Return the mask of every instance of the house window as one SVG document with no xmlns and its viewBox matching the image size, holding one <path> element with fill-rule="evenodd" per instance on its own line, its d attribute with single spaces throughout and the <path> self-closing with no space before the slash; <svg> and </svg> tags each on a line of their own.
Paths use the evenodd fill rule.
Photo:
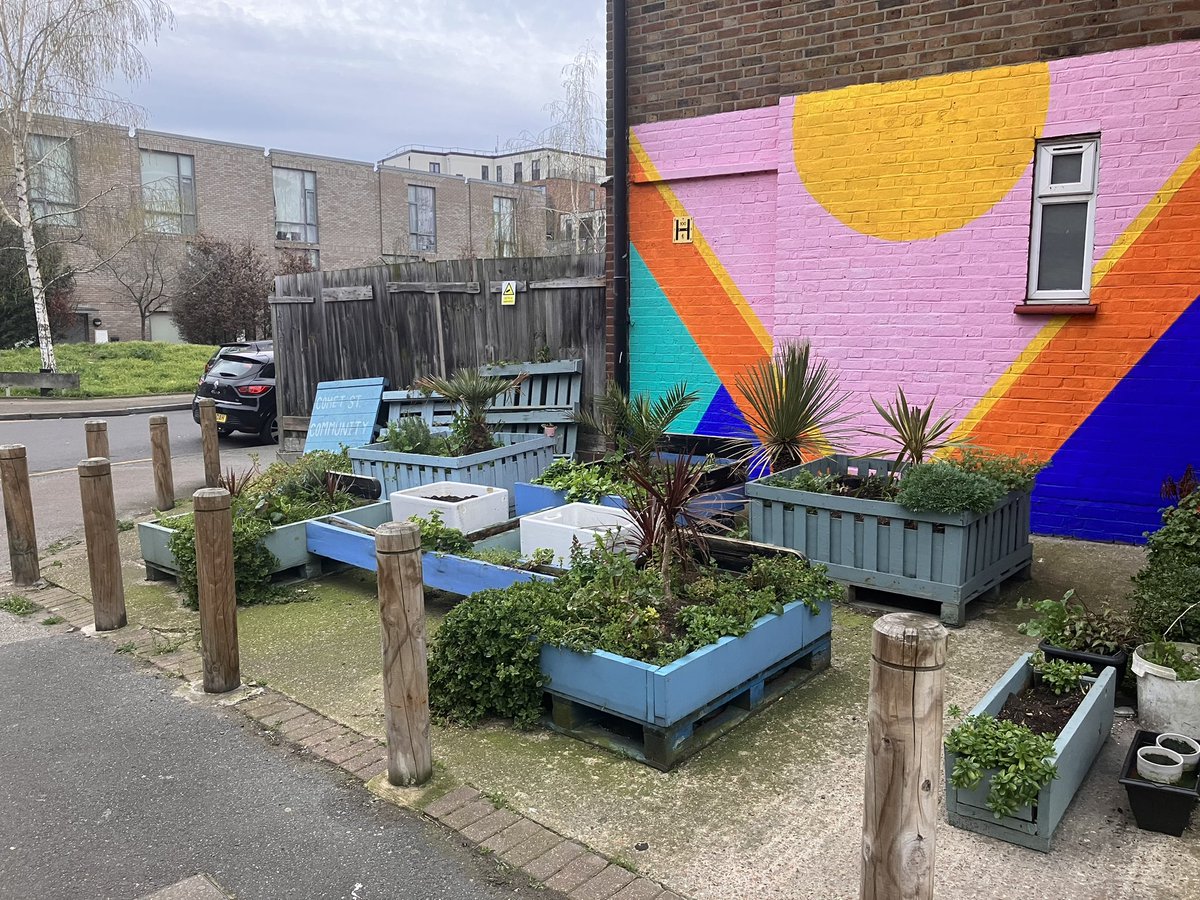
<svg viewBox="0 0 1200 900">
<path fill-rule="evenodd" d="M 496 168 L 496 182 L 503 182 L 503 166 L 497 163 Z"/>
<path fill-rule="evenodd" d="M 275 167 L 273 171 L 273 181 L 277 240 L 318 243 L 316 178 L 315 172 Z"/>
<path fill-rule="evenodd" d="M 516 233 L 515 202 L 513 198 L 495 196 L 493 200 L 493 231 L 495 244 L 493 253 L 497 257 L 514 257 L 516 253 Z"/>
<path fill-rule="evenodd" d="M 589 167 L 589 180 L 596 183 L 597 177 L 597 167 L 593 165 Z"/>
<path fill-rule="evenodd" d="M 27 164 L 30 200 L 34 218 L 47 225 L 73 226 L 78 224 L 78 205 L 76 193 L 76 170 L 70 141 L 66 138 L 29 134 L 27 144 Z"/>
<path fill-rule="evenodd" d="M 1035 301 L 1081 301 L 1089 298 L 1092 274 L 1096 184 L 1099 138 L 1089 137 L 1038 142 L 1036 149 L 1028 298 Z"/>
<path fill-rule="evenodd" d="M 410 253 L 436 253 L 436 213 L 434 188 L 420 185 L 408 185 L 408 202 L 410 245 Z"/>
<path fill-rule="evenodd" d="M 149 231 L 169 234 L 192 235 L 197 231 L 194 171 L 194 160 L 192 156 L 154 151 L 140 150 L 142 196 L 144 227 Z"/>
<path fill-rule="evenodd" d="M 489 165 L 481 165 L 481 179 L 485 181 L 489 179 Z"/>
<path fill-rule="evenodd" d="M 523 180 L 523 164 L 520 162 L 515 162 L 513 168 L 513 175 L 514 183 L 521 183 Z"/>
<path fill-rule="evenodd" d="M 541 160 L 536 158 L 531 161 L 531 180 L 537 181 L 541 179 Z"/>
<path fill-rule="evenodd" d="M 589 209 L 596 209 L 596 189 L 589 189 Z"/>
<path fill-rule="evenodd" d="M 441 174 L 441 169 L 440 162 L 429 162 L 429 172 L 433 174 Z"/>
</svg>

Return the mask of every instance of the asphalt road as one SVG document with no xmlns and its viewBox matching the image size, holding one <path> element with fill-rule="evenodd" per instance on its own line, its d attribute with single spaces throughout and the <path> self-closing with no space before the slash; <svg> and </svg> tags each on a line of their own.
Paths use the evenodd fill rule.
<svg viewBox="0 0 1200 900">
<path fill-rule="evenodd" d="M 358 782 L 268 741 L 241 715 L 211 702 L 181 698 L 179 681 L 150 675 L 104 642 L 75 635 L 50 636 L 42 629 L 0 612 L 0 829 L 0 898 L 136 898 L 203 872 L 241 900 L 295 898 L 486 900 L 560 896 L 503 881 L 494 864 L 463 849 L 437 827 L 369 795 Z"/>
<path fill-rule="evenodd" d="M 85 457 L 84 419 L 45 420 L 0 422 L 0 444 L 15 443 L 26 445 L 39 546 L 44 548 L 57 541 L 82 535 L 82 516 L 75 465 Z M 117 514 L 125 518 L 153 508 L 156 498 L 150 461 L 148 414 L 115 416 L 107 420 Z M 199 429 L 188 410 L 168 413 L 176 496 L 183 499 L 203 485 L 203 470 Z M 221 440 L 222 467 L 241 470 L 249 466 L 253 455 L 258 454 L 264 467 L 275 459 L 276 445 L 262 445 L 253 436 L 237 434 Z M 5 524 L 0 520 L 0 574 L 10 571 Z"/>
</svg>

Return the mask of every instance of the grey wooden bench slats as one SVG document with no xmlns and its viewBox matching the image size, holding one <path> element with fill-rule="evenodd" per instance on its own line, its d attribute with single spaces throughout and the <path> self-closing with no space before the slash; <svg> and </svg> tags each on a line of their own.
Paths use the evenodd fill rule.
<svg viewBox="0 0 1200 900">
<path fill-rule="evenodd" d="M 521 372 L 528 372 L 528 377 L 516 390 L 497 399 L 487 417 L 489 422 L 498 426 L 499 431 L 518 434 L 541 434 L 544 425 L 557 425 L 555 454 L 559 456 L 573 456 L 577 449 L 578 425 L 573 421 L 581 402 L 583 359 L 571 359 L 540 363 L 480 366 L 480 371 L 488 375 L 512 377 Z M 455 410 L 454 404 L 437 394 L 428 394 L 415 390 L 384 391 L 382 399 L 387 406 L 389 421 L 396 421 L 409 416 L 419 416 L 431 427 L 442 427 L 451 424 Z"/>
</svg>

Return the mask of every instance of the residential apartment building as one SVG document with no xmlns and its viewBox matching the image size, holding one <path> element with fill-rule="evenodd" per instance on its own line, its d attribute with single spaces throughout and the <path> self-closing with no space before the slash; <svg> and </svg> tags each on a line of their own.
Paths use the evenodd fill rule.
<svg viewBox="0 0 1200 900">
<path fill-rule="evenodd" d="M 524 184 L 542 189 L 546 195 L 548 248 L 550 253 L 598 252 L 604 247 L 607 173 L 605 159 L 597 155 L 572 153 L 549 147 L 541 147 L 493 153 L 455 148 L 441 148 L 412 145 L 393 150 L 382 162 L 386 165 L 398 166 L 409 170 L 452 175 L 500 184 Z"/>
<path fill-rule="evenodd" d="M 614 335 L 625 336 L 631 387 L 656 394 L 683 378 L 702 398 L 675 426 L 707 435 L 746 431 L 739 375 L 785 341 L 807 340 L 851 393 L 844 409 L 864 432 L 884 427 L 871 401 L 887 402 L 902 385 L 910 401 L 951 414 L 959 437 L 986 448 L 1049 460 L 1033 494 L 1032 525 L 1040 533 L 1134 542 L 1159 523 L 1160 483 L 1197 460 L 1200 371 L 1194 361 L 1200 314 L 1200 5 L 1145 0 L 961 3 L 950 0 L 764 3 L 757 0 L 676 0 L 623 5 L 626 59 L 610 54 L 609 116 L 623 103 L 630 127 L 614 150 L 628 166 L 628 243 L 609 259 L 629 290 L 614 295 Z M 614 64 L 628 81 L 623 96 L 614 96 Z M 869 452 L 879 441 L 861 436 L 847 449 Z M 615 3 L 609 0 L 610 46 L 621 50 L 613 35 Z"/>
<path fill-rule="evenodd" d="M 128 340 L 140 337 L 140 316 L 120 278 L 121 272 L 154 266 L 169 278 L 177 271 L 190 239 L 198 233 L 229 240 L 249 239 L 284 266 L 287 256 L 301 256 L 316 268 L 341 268 L 413 259 L 538 255 L 548 253 L 546 187 L 403 167 L 393 162 L 371 163 L 151 131 L 63 120 L 44 120 L 30 141 L 30 156 L 37 161 L 31 180 L 35 214 L 57 239 L 68 239 L 68 258 L 79 267 L 74 296 L 79 305 L 79 325 L 71 337 L 86 340 L 100 327 L 112 338 Z M 149 338 L 161 340 L 177 339 L 168 304 L 149 317 Z M 0 167 L 0 189 L 12 191 L 11 167 Z"/>
</svg>

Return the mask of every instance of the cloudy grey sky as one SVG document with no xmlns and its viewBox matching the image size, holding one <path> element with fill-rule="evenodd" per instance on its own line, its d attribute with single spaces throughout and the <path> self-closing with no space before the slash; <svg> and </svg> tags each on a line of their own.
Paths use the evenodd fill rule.
<svg viewBox="0 0 1200 900">
<path fill-rule="evenodd" d="M 145 109 L 148 128 L 258 145 L 373 161 L 399 145 L 412 143 L 490 149 L 526 131 L 537 132 L 547 125 L 544 106 L 561 95 L 561 69 L 589 39 L 601 59 L 597 93 L 603 96 L 604 0 L 241 0 L 173 0 L 176 27 L 144 50 L 153 68 L 148 82 L 131 91 L 132 98 Z"/>
</svg>

